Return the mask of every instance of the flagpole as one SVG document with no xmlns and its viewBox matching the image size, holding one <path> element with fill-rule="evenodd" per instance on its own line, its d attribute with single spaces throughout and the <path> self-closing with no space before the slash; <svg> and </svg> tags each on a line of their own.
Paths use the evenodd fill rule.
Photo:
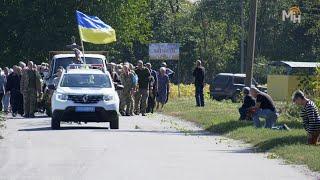
<svg viewBox="0 0 320 180">
<path fill-rule="evenodd" d="M 82 41 L 83 37 L 82 39 L 82 34 L 81 34 L 79 25 L 78 24 L 78 29 L 81 42 L 82 50 L 83 57 L 84 63 L 85 65 L 86 63 L 85 54 L 85 50 L 83 40 Z M 77 20 L 78 22 L 78 19 Z"/>
<path fill-rule="evenodd" d="M 82 51 L 84 60 L 84 64 L 86 64 L 85 53 L 84 45 L 80 34 L 81 41 Z"/>
</svg>

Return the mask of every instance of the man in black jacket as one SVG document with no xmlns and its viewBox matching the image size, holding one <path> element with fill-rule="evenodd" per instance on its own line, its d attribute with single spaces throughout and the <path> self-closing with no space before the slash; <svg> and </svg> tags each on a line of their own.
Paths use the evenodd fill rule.
<svg viewBox="0 0 320 180">
<path fill-rule="evenodd" d="M 151 63 L 146 63 L 146 66 L 149 71 L 150 71 L 152 78 L 152 79 L 149 84 L 149 92 L 148 103 L 146 112 L 149 113 L 153 113 L 154 111 L 156 100 L 157 91 L 158 85 L 158 76 L 156 71 L 152 69 L 152 67 Z"/>
<path fill-rule="evenodd" d="M 193 75 L 195 79 L 195 91 L 196 105 L 199 107 L 204 107 L 204 95 L 203 91 L 205 84 L 205 69 L 202 65 L 202 62 L 199 60 L 197 60 L 196 63 L 196 67 L 193 72 Z"/>
<path fill-rule="evenodd" d="M 20 85 L 21 75 L 19 75 L 18 71 L 17 66 L 14 66 L 13 69 L 13 73 L 10 74 L 7 79 L 6 90 L 6 92 L 9 92 L 11 96 L 10 101 L 10 103 L 12 107 L 12 115 L 14 118 L 17 114 L 18 113 L 22 116 L 24 111 L 23 110 L 23 97 L 20 91 Z"/>
<path fill-rule="evenodd" d="M 240 120 L 248 120 L 252 118 L 253 117 L 248 117 L 248 112 L 250 109 L 251 108 L 255 106 L 255 101 L 251 95 L 250 94 L 250 88 L 248 87 L 244 87 L 243 89 L 243 93 L 244 97 L 243 104 L 239 109 L 240 116 Z"/>
<path fill-rule="evenodd" d="M 262 92 L 255 87 L 251 87 L 250 92 L 251 96 L 256 99 L 256 103 L 254 112 L 253 116 L 253 120 L 255 127 L 260 128 L 261 126 L 260 118 L 264 118 L 266 120 L 265 127 L 265 128 L 269 128 L 271 129 L 275 124 L 277 120 L 278 116 L 274 102 L 272 98 L 267 94 L 263 92 Z"/>
<path fill-rule="evenodd" d="M 143 117 L 144 116 L 146 115 L 147 101 L 149 94 L 149 86 L 151 75 L 150 71 L 145 67 L 143 61 L 141 60 L 139 60 L 137 64 L 137 68 L 135 71 L 138 77 L 138 89 L 135 94 L 135 114 L 138 115 L 141 113 Z"/>
</svg>

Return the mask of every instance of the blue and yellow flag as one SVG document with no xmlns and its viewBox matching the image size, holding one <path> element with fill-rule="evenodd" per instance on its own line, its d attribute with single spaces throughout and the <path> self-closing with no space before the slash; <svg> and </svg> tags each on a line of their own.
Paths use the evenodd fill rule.
<svg viewBox="0 0 320 180">
<path fill-rule="evenodd" d="M 76 13 L 78 24 L 79 31 L 81 40 L 87 42 L 89 42 L 95 44 L 107 44 L 116 41 L 116 37 L 115 30 L 111 27 L 99 19 L 98 17 L 94 16 L 89 16 L 79 11 L 76 11 Z"/>
</svg>

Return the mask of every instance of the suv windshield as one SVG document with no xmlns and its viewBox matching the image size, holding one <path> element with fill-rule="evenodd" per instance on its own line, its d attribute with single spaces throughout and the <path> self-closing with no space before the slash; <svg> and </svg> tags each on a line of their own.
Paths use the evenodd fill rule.
<svg viewBox="0 0 320 180">
<path fill-rule="evenodd" d="M 235 76 L 234 79 L 234 84 L 245 84 L 245 77 L 239 77 Z"/>
<path fill-rule="evenodd" d="M 230 77 L 229 76 L 219 75 L 214 79 L 214 84 L 223 85 L 228 84 Z"/>
<path fill-rule="evenodd" d="M 68 57 L 66 58 L 61 58 L 55 59 L 54 69 L 53 74 L 55 74 L 56 73 L 58 68 L 61 67 L 63 67 L 65 70 L 69 65 L 74 63 L 74 57 Z M 103 60 L 101 58 L 97 58 L 87 57 L 85 58 L 86 64 L 103 64 Z M 83 61 L 83 56 L 82 59 Z"/>
<path fill-rule="evenodd" d="M 104 74 L 65 74 L 61 82 L 60 87 L 77 87 L 96 88 L 111 88 L 111 82 L 108 76 Z"/>
</svg>

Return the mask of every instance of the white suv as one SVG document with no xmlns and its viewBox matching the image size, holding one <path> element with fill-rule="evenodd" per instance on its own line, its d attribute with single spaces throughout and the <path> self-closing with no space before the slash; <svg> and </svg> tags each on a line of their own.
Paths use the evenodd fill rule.
<svg viewBox="0 0 320 180">
<path fill-rule="evenodd" d="M 121 86 L 115 88 L 109 73 L 98 69 L 93 69 L 88 65 L 79 65 L 81 68 L 68 68 L 63 73 L 57 87 L 48 87 L 55 90 L 51 100 L 52 108 L 52 116 L 51 125 L 52 129 L 60 129 L 60 121 L 69 122 L 110 122 L 110 129 L 119 129 L 119 98 L 116 89 L 121 89 Z"/>
</svg>

